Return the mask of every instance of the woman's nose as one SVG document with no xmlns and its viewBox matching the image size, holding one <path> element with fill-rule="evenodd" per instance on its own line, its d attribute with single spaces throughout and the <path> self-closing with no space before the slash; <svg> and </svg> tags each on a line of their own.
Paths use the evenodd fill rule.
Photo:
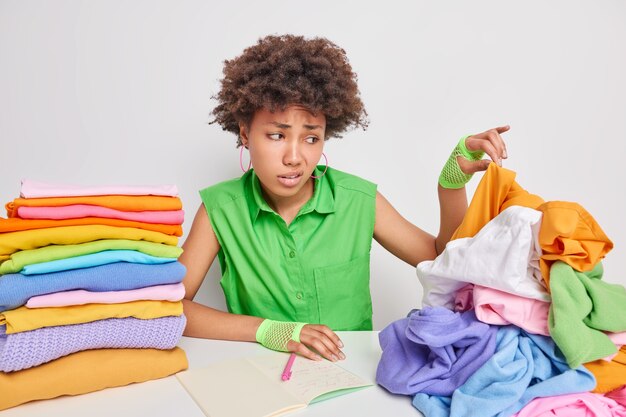
<svg viewBox="0 0 626 417">
<path fill-rule="evenodd" d="M 285 165 L 291 165 L 289 166 L 298 165 L 302 161 L 302 157 L 300 149 L 298 143 L 288 143 L 283 157 L 283 161 Z"/>
</svg>

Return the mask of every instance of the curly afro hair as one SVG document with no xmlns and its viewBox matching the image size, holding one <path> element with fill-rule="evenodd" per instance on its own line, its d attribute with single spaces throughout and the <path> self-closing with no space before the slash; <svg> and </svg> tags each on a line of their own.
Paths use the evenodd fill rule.
<svg viewBox="0 0 626 417">
<path fill-rule="evenodd" d="M 287 106 L 295 104 L 301 105 L 316 113 L 324 114 L 326 118 L 325 139 L 339 136 L 351 128 L 361 127 L 365 130 L 368 124 L 367 115 L 360 97 L 357 82 L 357 76 L 352 70 L 344 50 L 325 38 L 306 39 L 301 36 L 289 35 L 275 36 L 271 35 L 260 39 L 256 45 L 246 48 L 240 56 L 224 62 L 223 77 L 221 81 L 221 90 L 214 98 L 219 102 L 212 112 L 215 119 L 210 123 L 217 123 L 226 131 L 232 132 L 239 137 L 239 122 L 249 125 L 257 109 L 265 108 L 271 111 L 284 110 Z M 236 146 L 241 146 L 241 137 Z"/>
</svg>

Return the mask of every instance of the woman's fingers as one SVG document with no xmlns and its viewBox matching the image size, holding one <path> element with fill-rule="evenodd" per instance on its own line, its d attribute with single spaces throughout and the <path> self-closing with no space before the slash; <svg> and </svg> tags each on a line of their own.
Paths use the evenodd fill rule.
<svg viewBox="0 0 626 417">
<path fill-rule="evenodd" d="M 466 146 L 468 150 L 473 151 L 481 150 L 488 154 L 491 159 L 499 165 L 501 166 L 501 160 L 509 157 L 506 148 L 506 143 L 500 134 L 509 130 L 511 128 L 507 125 L 491 129 L 476 135 L 472 135 L 466 139 Z"/>
<path fill-rule="evenodd" d="M 312 328 L 318 331 L 323 333 L 339 348 L 343 348 L 343 344 L 342 342 L 336 333 L 331 330 L 328 326 L 324 325 L 310 325 L 311 327 Z"/>
<path fill-rule="evenodd" d="M 506 147 L 506 143 L 500 134 L 502 132 L 497 132 L 497 135 L 502 147 L 502 151 L 501 155 L 503 159 L 507 159 L 508 157 L 507 149 Z"/>
<path fill-rule="evenodd" d="M 341 359 L 345 359 L 345 354 L 338 348 L 341 342 L 337 335 L 326 326 L 320 325 L 305 325 L 300 334 L 300 340 L 302 344 L 314 349 L 325 358 L 331 361 L 336 361 Z"/>
<path fill-rule="evenodd" d="M 487 159 L 480 160 L 476 161 L 470 161 L 464 158 L 459 156 L 457 159 L 460 169 L 466 174 L 473 174 L 480 171 L 485 171 L 488 167 L 491 161 Z"/>
<path fill-rule="evenodd" d="M 495 130 L 499 133 L 503 133 L 511 129 L 509 125 L 504 125 L 506 126 L 496 127 Z"/>
<path fill-rule="evenodd" d="M 322 360 L 321 356 L 320 356 L 306 347 L 303 343 L 299 343 L 293 340 L 290 340 L 287 345 L 287 349 L 291 352 L 299 354 L 299 355 L 312 360 L 318 361 Z"/>
<path fill-rule="evenodd" d="M 490 139 L 489 137 L 484 134 L 480 134 L 469 138 L 466 141 L 466 146 L 469 150 L 474 151 L 480 150 L 485 152 L 495 163 L 501 166 L 501 160 L 500 153 L 492 141 L 498 140 L 494 137 Z M 456 158 L 459 160 L 460 158 L 465 159 L 465 158 L 460 156 Z M 463 171 L 463 166 L 460 165 Z"/>
<path fill-rule="evenodd" d="M 310 334 L 300 338 L 302 343 L 314 349 L 321 355 L 325 358 L 331 361 L 336 361 L 345 356 L 330 339 L 323 334 L 319 332 L 314 332 L 317 334 Z"/>
<path fill-rule="evenodd" d="M 331 360 L 336 361 L 336 360 L 345 359 L 345 355 L 343 353 L 339 348 L 342 344 L 338 336 L 331 330 L 327 326 L 321 325 L 316 325 L 311 327 L 320 334 L 318 341 L 322 344 L 324 349 L 330 354 Z M 313 345 L 317 350 L 317 345 Z M 327 357 L 326 355 L 323 356 Z"/>
<path fill-rule="evenodd" d="M 503 159 L 505 154 L 505 144 L 503 139 L 496 129 L 491 129 L 493 130 L 489 131 L 488 138 L 492 145 L 496 150 L 496 154 L 498 158 Z"/>
</svg>

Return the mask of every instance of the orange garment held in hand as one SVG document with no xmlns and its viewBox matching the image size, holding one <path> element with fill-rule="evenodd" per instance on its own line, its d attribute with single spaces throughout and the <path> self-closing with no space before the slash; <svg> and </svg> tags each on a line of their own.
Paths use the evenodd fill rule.
<svg viewBox="0 0 626 417">
<path fill-rule="evenodd" d="M 516 205 L 535 209 L 545 201 L 537 195 L 530 194 L 515 182 L 516 172 L 500 167 L 492 162 L 483 176 L 476 190 L 462 222 L 455 232 L 451 239 L 452 240 L 474 236 L 490 221 L 506 208 Z"/>
</svg>

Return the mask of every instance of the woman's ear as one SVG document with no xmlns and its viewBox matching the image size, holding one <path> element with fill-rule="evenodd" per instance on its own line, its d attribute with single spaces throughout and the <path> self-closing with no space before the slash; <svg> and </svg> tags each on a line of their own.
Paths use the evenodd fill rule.
<svg viewBox="0 0 626 417">
<path fill-rule="evenodd" d="M 248 136 L 247 129 L 246 125 L 242 122 L 240 122 L 239 125 L 239 135 L 243 146 L 247 148 L 248 148 Z"/>
</svg>

